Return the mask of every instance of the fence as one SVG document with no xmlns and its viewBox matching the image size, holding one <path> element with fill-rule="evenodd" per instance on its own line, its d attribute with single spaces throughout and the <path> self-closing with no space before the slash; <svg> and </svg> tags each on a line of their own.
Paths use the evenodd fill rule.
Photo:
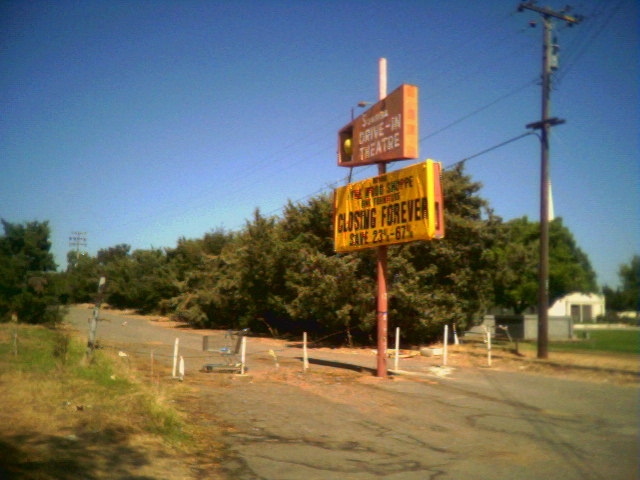
<svg viewBox="0 0 640 480">
<path fill-rule="evenodd" d="M 483 319 L 483 325 L 495 329 L 496 326 L 503 326 L 508 328 L 509 335 L 515 340 L 537 340 L 538 332 L 538 319 L 537 315 L 486 315 Z M 569 317 L 548 317 L 548 331 L 549 339 L 554 340 L 568 340 L 574 338 L 573 327 L 573 320 Z M 501 329 L 493 330 L 499 332 Z"/>
</svg>

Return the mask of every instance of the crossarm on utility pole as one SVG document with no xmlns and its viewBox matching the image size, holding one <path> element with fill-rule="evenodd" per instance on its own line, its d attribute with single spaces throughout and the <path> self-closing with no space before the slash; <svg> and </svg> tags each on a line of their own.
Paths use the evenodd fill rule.
<svg viewBox="0 0 640 480">
<path fill-rule="evenodd" d="M 520 3 L 518 7 L 518 12 L 521 12 L 525 10 L 530 10 L 539 13 L 545 17 L 550 18 L 556 18 L 564 21 L 571 25 L 579 23 L 582 21 L 583 17 L 579 15 L 575 16 L 571 16 L 565 13 L 568 11 L 569 7 L 565 7 L 565 10 L 558 12 L 553 10 L 548 7 L 542 7 L 535 4 L 534 2 L 530 1 L 531 2 Z"/>
<path fill-rule="evenodd" d="M 537 129 L 541 131 L 540 139 L 541 143 L 540 196 L 540 245 L 538 279 L 538 347 L 537 356 L 541 359 L 548 359 L 548 319 L 549 297 L 549 188 L 550 181 L 549 166 L 549 146 L 550 128 L 565 121 L 550 116 L 551 75 L 552 23 L 553 18 L 559 19 L 571 25 L 581 22 L 582 17 L 567 15 L 568 6 L 562 11 L 558 12 L 546 7 L 541 7 L 531 1 L 519 4 L 518 11 L 530 10 L 539 13 L 543 18 L 542 92 L 541 120 L 528 124 L 527 128 Z"/>
</svg>

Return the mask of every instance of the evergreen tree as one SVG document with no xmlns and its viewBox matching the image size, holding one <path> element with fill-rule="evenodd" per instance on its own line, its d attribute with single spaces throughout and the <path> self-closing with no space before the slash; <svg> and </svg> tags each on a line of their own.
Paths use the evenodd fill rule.
<svg viewBox="0 0 640 480">
<path fill-rule="evenodd" d="M 68 261 L 67 265 L 67 269 L 62 276 L 64 278 L 65 290 L 62 297 L 63 303 L 86 303 L 95 301 L 97 293 L 97 287 L 101 273 L 101 268 L 96 258 L 92 257 L 87 254 L 74 251 L 69 251 L 67 257 Z"/>
<path fill-rule="evenodd" d="M 264 331 L 265 327 L 272 333 L 285 329 L 289 324 L 285 300 L 287 291 L 285 277 L 287 269 L 286 252 L 281 236 L 281 231 L 275 217 L 264 217 L 256 208 L 252 222 L 247 221 L 245 227 L 238 237 L 238 247 L 229 256 L 235 267 L 237 283 L 240 298 L 244 308 L 240 321 L 242 325 L 250 327 L 253 331 Z"/>
<path fill-rule="evenodd" d="M 494 250 L 498 268 L 495 277 L 495 301 L 496 305 L 511 309 L 518 314 L 529 308 L 537 305 L 539 253 L 539 222 L 530 222 L 526 216 L 507 222 L 501 226 L 499 239 Z M 586 254 L 579 248 L 571 232 L 563 224 L 561 218 L 557 218 L 550 223 L 549 234 L 549 300 L 550 304 L 567 294 L 573 292 L 597 292 L 595 273 Z"/>
<path fill-rule="evenodd" d="M 23 224 L 13 224 L 1 219 L 5 235 L 0 237 L 0 319 L 4 321 L 9 320 L 15 313 L 20 321 L 31 323 L 58 322 L 61 318 L 61 313 L 58 307 L 57 291 L 53 288 L 55 284 L 51 279 L 56 267 L 53 256 L 50 252 L 51 244 L 49 239 L 50 233 L 48 222 L 30 222 Z"/>
<path fill-rule="evenodd" d="M 634 255 L 631 259 L 628 264 L 623 264 L 619 266 L 618 275 L 620 282 L 620 286 L 614 290 L 608 286 L 603 286 L 603 293 L 605 294 L 607 309 L 617 313 L 627 311 L 640 312 L 640 255 Z"/>
<path fill-rule="evenodd" d="M 440 333 L 443 324 L 455 324 L 461 330 L 485 312 L 492 300 L 495 261 L 493 251 L 500 219 L 494 216 L 485 200 L 478 195 L 482 185 L 464 173 L 464 167 L 461 163 L 453 169 L 444 172 L 442 181 L 444 197 L 445 239 L 425 242 L 414 242 L 390 250 L 389 276 L 390 290 L 391 322 L 398 322 L 408 334 L 413 333 L 414 341 L 423 341 Z"/>
</svg>

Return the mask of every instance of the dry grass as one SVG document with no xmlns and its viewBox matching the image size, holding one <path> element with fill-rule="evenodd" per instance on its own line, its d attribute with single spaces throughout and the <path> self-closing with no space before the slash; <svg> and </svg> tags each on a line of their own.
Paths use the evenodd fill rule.
<svg viewBox="0 0 640 480">
<path fill-rule="evenodd" d="M 198 445 L 191 439 L 199 433 L 187 425 L 182 416 L 171 401 L 183 385 L 141 382 L 126 361 L 98 350 L 92 362 L 86 362 L 84 347 L 71 339 L 66 332 L 39 327 L 0 324 L 0 478 L 54 479 L 79 478 L 95 479 L 110 478 L 197 478 L 198 468 L 193 459 Z M 18 328 L 17 356 L 15 352 L 14 332 Z"/>
</svg>

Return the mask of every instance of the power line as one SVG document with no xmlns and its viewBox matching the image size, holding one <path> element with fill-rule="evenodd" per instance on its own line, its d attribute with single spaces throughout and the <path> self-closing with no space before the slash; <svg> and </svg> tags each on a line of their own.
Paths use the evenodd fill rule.
<svg viewBox="0 0 640 480">
<path fill-rule="evenodd" d="M 601 24 L 595 27 L 595 29 L 576 50 L 576 53 L 568 58 L 567 63 L 567 67 L 561 70 L 556 76 L 557 83 L 561 81 L 577 63 L 605 29 L 614 16 L 622 6 L 624 0 L 620 0 L 608 13 Z"/>
<path fill-rule="evenodd" d="M 470 156 L 464 158 L 444 168 L 444 170 L 449 170 L 472 159 L 480 156 L 502 147 L 507 145 L 527 136 L 536 134 L 532 131 L 528 131 L 517 136 L 490 147 Z"/>
<path fill-rule="evenodd" d="M 500 96 L 489 103 L 463 116 L 433 132 L 419 139 L 421 142 L 434 136 L 462 122 L 467 119 L 472 117 L 513 95 L 533 85 L 537 82 L 537 78 L 507 93 Z"/>
<path fill-rule="evenodd" d="M 479 157 L 485 154 L 498 149 L 523 138 L 530 135 L 536 135 L 535 131 L 528 131 L 473 154 L 451 164 L 444 168 L 444 170 L 449 170 L 472 159 Z M 329 189 L 336 188 L 344 179 L 339 179 L 312 193 L 293 201 L 294 204 L 298 204 L 325 192 Z M 266 213 L 269 215 L 273 215 L 283 210 L 284 206 Z M 371 164 L 360 171 L 363 171 L 368 168 L 372 168 Z"/>
<path fill-rule="evenodd" d="M 226 179 L 227 186 L 231 186 L 233 191 L 231 196 L 225 197 L 225 202 L 229 203 L 232 198 L 236 197 L 257 183 L 264 182 L 265 178 L 278 174 L 304 161 L 304 157 L 309 157 L 308 151 L 300 155 L 301 160 L 293 162 L 288 161 L 287 165 L 275 172 L 269 170 L 277 167 L 278 158 L 284 159 L 284 153 L 296 157 L 294 150 L 302 146 L 309 146 L 309 136 L 304 136 L 285 145 L 277 151 L 237 168 L 238 174 Z M 211 203 L 213 211 L 218 205 L 216 200 L 208 193 L 210 189 L 205 188 L 196 193 L 181 198 L 179 203 L 175 202 L 162 209 L 162 219 L 173 218 L 179 218 L 188 211 Z M 520 87 L 501 96 L 444 126 L 420 139 L 421 141 L 435 136 L 486 110 L 504 100 L 534 84 L 537 80 L 533 80 Z M 437 63 L 446 63 L 445 59 L 452 62 L 456 67 L 460 67 L 460 62 L 455 62 L 454 57 L 446 52 L 436 56 Z M 473 40 L 465 38 L 463 42 L 459 42 L 448 49 L 460 54 L 462 49 Z M 449 88 L 469 78 L 472 74 L 463 74 L 459 80 L 453 82 L 449 81 L 445 86 Z M 149 218 L 149 215 L 142 215 L 124 222 L 125 225 L 136 223 Z M 307 198 L 327 189 L 324 187 L 313 193 L 302 198 Z M 503 43 L 503 39 L 492 40 L 490 45 Z M 252 181 L 247 172 L 250 172 L 253 177 L 259 172 L 258 179 Z M 442 76 L 442 68 L 436 68 L 437 73 Z M 277 161 L 265 161 L 274 157 Z M 478 35 L 471 35 L 470 38 L 475 39 Z M 450 66 L 445 64 L 445 70 Z M 466 61 L 462 64 L 469 66 Z M 480 30 L 487 30 L 486 26 Z M 485 43 L 482 49 L 486 49 Z"/>
<path fill-rule="evenodd" d="M 269 172 L 268 168 L 275 168 L 276 162 L 263 161 L 269 158 L 273 158 L 301 145 L 309 146 L 308 140 L 299 139 L 291 142 L 280 149 L 275 155 L 269 154 L 263 159 L 254 163 L 258 168 L 245 165 L 238 172 L 250 171 L 254 174 L 261 169 L 265 173 L 259 178 L 247 183 L 248 177 L 243 174 L 228 179 L 229 186 L 242 186 L 234 190 L 235 197 L 243 190 L 247 190 L 249 186 L 264 181 L 265 176 L 272 176 L 277 172 Z M 420 141 L 433 137 L 484 111 L 536 83 L 537 79 L 535 79 L 507 93 L 461 117 L 420 139 Z M 184 213 L 194 208 L 203 206 L 212 200 L 206 196 L 202 199 L 201 194 L 207 193 L 208 189 L 203 189 L 198 193 L 190 195 L 188 199 L 182 198 L 179 209 L 171 213 L 169 217 L 178 218 Z M 285 168 L 290 168 L 304 161 L 304 157 L 309 154 L 305 154 L 296 162 L 289 162 Z M 469 78 L 472 74 L 462 75 L 458 81 L 448 83 L 449 87 Z M 148 217 L 140 216 L 141 217 L 129 220 L 124 224 L 133 224 Z M 450 57 L 447 55 L 441 54 L 437 59 Z M 498 44 L 503 42 L 503 38 L 493 42 Z M 471 42 L 466 39 L 463 44 Z M 164 211 L 165 219 L 168 212 Z M 281 169 L 276 173 L 282 173 Z M 229 196 L 225 200 L 229 202 Z M 301 138 L 307 139 L 307 136 Z"/>
</svg>

